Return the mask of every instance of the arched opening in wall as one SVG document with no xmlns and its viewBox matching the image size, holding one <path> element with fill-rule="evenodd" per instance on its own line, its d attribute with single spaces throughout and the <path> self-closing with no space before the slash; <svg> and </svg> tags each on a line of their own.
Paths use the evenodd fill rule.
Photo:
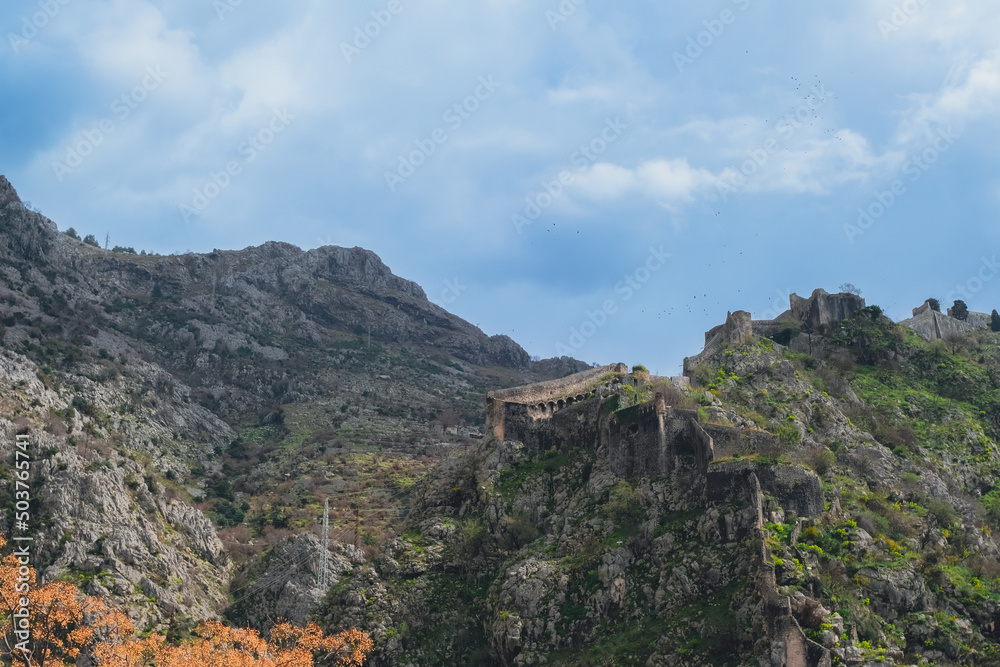
<svg viewBox="0 0 1000 667">
<path fill-rule="evenodd" d="M 565 401 L 562 399 L 560 399 L 557 404 L 558 408 L 561 409 L 564 407 L 565 407 Z"/>
<path fill-rule="evenodd" d="M 549 414 L 553 413 L 556 409 L 557 407 L 555 402 L 549 402 L 548 405 L 549 410 Z"/>
<path fill-rule="evenodd" d="M 676 439 L 674 443 L 675 453 L 678 459 L 687 464 L 693 464 L 695 460 L 695 451 L 693 439 L 688 434 L 683 434 Z"/>
<path fill-rule="evenodd" d="M 638 434 L 639 430 L 639 426 L 636 422 L 628 426 L 627 433 L 630 437 Z"/>
<path fill-rule="evenodd" d="M 569 397 L 571 398 L 566 399 L 566 404 L 567 406 L 571 405 L 575 403 L 575 399 L 573 397 Z"/>
</svg>

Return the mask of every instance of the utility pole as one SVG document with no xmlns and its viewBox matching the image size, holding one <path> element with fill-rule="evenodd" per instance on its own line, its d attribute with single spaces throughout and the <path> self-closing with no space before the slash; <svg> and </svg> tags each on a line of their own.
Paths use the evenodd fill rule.
<svg viewBox="0 0 1000 667">
<path fill-rule="evenodd" d="M 354 537 L 354 545 L 357 549 L 358 545 L 360 527 L 361 523 L 360 510 L 359 508 L 355 508 L 355 514 Z"/>
<path fill-rule="evenodd" d="M 329 545 L 329 499 L 327 498 L 324 503 L 324 510 L 323 527 L 321 541 L 321 549 L 319 561 L 319 587 L 324 593 L 327 589 L 329 584 L 328 579 Z"/>
<path fill-rule="evenodd" d="M 110 239 L 110 234 L 108 231 L 106 234 L 105 250 L 109 249 Z"/>
</svg>

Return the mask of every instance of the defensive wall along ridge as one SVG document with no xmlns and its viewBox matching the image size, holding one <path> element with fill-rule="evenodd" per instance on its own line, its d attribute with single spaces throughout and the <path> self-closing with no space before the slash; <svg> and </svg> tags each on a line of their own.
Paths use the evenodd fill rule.
<svg viewBox="0 0 1000 667">
<path fill-rule="evenodd" d="M 697 411 L 668 406 L 664 394 L 646 385 L 649 379 L 645 373 L 628 373 L 625 364 L 614 364 L 571 375 L 566 378 L 493 392 L 487 398 L 490 430 L 495 438 L 520 442 L 528 451 L 567 451 L 584 446 L 606 455 L 613 473 L 619 477 L 671 476 L 682 490 L 686 507 L 724 506 L 736 500 L 753 508 L 751 525 L 720 518 L 718 530 L 724 541 L 752 538 L 757 548 L 754 580 L 762 606 L 764 631 L 771 638 L 786 667 L 830 667 L 830 653 L 805 635 L 793 614 L 789 597 L 778 593 L 770 551 L 766 546 L 764 527 L 765 507 L 794 512 L 801 517 L 813 516 L 824 511 L 822 484 L 815 474 L 799 466 L 785 465 L 758 466 L 744 456 L 773 452 L 779 445 L 771 433 L 700 422 Z M 630 405 L 626 402 L 652 394 L 650 399 Z M 765 493 L 775 500 L 776 506 L 765 503 Z"/>
</svg>

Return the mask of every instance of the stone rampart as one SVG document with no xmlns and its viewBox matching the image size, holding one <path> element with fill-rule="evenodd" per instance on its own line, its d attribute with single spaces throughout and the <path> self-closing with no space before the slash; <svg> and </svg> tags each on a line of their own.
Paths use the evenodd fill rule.
<svg viewBox="0 0 1000 667">
<path fill-rule="evenodd" d="M 729 347 L 742 345 L 755 340 L 751 315 L 745 311 L 728 312 L 726 322 L 706 332 L 706 341 L 703 351 L 694 357 L 684 359 L 683 368 L 684 375 L 689 377 L 696 365 Z"/>
<path fill-rule="evenodd" d="M 750 314 L 743 311 L 728 313 L 726 322 L 706 332 L 706 341 L 703 351 L 697 355 L 683 359 L 683 374 L 691 378 L 695 366 L 713 357 L 726 348 L 742 345 L 764 337 L 770 337 L 780 332 L 783 322 L 790 319 L 798 323 L 801 330 L 808 333 L 818 332 L 826 326 L 844 320 L 865 306 L 865 300 L 859 296 L 847 293 L 829 294 L 821 289 L 816 289 L 808 299 L 800 297 L 796 294 L 789 295 L 790 309 L 773 320 L 752 320 Z"/>
<path fill-rule="evenodd" d="M 909 328 L 928 341 L 941 340 L 952 334 L 964 334 L 976 328 L 972 323 L 962 321 L 936 311 L 931 308 L 929 302 L 925 302 L 922 306 L 913 309 L 913 317 L 900 322 L 900 324 Z M 970 313 L 970 317 L 974 314 Z"/>
<path fill-rule="evenodd" d="M 740 488 L 746 481 L 750 475 L 755 475 L 763 491 L 774 497 L 783 510 L 792 511 L 803 517 L 816 516 L 824 511 L 824 500 L 821 480 L 813 473 L 800 466 L 790 465 L 760 465 L 748 460 L 715 461 L 709 468 L 707 484 L 708 500 L 719 501 L 727 497 L 733 488 Z"/>
<path fill-rule="evenodd" d="M 714 462 L 718 450 L 750 454 L 773 450 L 775 437 L 767 433 L 699 423 L 696 411 L 667 407 L 662 393 L 651 401 L 613 412 L 607 409 L 621 398 L 588 394 L 541 419 L 531 413 L 535 406 L 518 403 L 501 403 L 494 398 L 493 406 L 503 405 L 507 438 L 518 440 L 533 451 L 556 450 L 565 452 L 575 447 L 590 447 L 606 453 L 613 473 L 623 478 L 672 474 L 684 476 L 691 499 L 700 498 L 705 504 L 749 502 L 753 524 L 742 530 L 721 525 L 719 530 L 731 539 L 752 537 L 758 549 L 754 561 L 764 630 L 771 642 L 771 653 L 786 667 L 830 667 L 830 652 L 807 638 L 792 612 L 791 599 L 778 593 L 772 557 L 767 547 L 764 526 L 764 492 L 774 497 L 781 507 L 807 518 L 824 510 L 822 487 L 818 476 L 798 466 L 767 466 L 744 460 Z M 534 389 L 522 392 L 507 391 L 504 396 L 530 397 L 533 401 L 545 395 Z M 579 386 L 573 382 L 564 384 L 562 388 Z"/>
<path fill-rule="evenodd" d="M 487 393 L 487 428 L 497 439 L 512 439 L 506 432 L 507 418 L 516 419 L 542 420 L 549 419 L 557 412 L 566 407 L 585 400 L 590 394 L 601 395 L 611 392 L 615 386 L 622 384 L 622 377 L 628 374 L 628 367 L 622 363 L 598 367 L 562 378 Z"/>
</svg>

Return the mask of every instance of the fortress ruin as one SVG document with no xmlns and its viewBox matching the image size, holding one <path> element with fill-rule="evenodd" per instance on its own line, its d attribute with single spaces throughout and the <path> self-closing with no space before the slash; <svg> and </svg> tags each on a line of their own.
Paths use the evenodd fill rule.
<svg viewBox="0 0 1000 667">
<path fill-rule="evenodd" d="M 726 322 L 706 332 L 704 349 L 700 354 L 684 359 L 683 368 L 684 375 L 690 377 L 695 366 L 727 348 L 743 345 L 765 337 L 773 336 L 781 331 L 786 322 L 796 325 L 800 331 L 807 333 L 821 333 L 827 325 L 839 322 L 867 306 L 865 300 L 858 295 L 847 293 L 830 294 L 822 289 L 816 289 L 808 299 L 801 297 L 794 293 L 789 296 L 790 308 L 772 320 L 753 320 L 749 312 L 741 311 L 727 313 Z"/>
<path fill-rule="evenodd" d="M 918 308 L 913 309 L 911 318 L 901 321 L 901 325 L 909 327 L 926 340 L 930 341 L 943 339 L 953 334 L 964 334 L 978 328 L 989 327 L 991 319 L 989 314 L 970 311 L 965 321 L 952 317 L 952 308 L 947 309 L 946 315 L 932 309 L 930 299 Z"/>
<path fill-rule="evenodd" d="M 774 498 L 780 508 L 806 518 L 820 513 L 825 509 L 821 481 L 814 473 L 796 465 L 762 465 L 734 456 L 776 451 L 777 439 L 770 433 L 701 422 L 697 411 L 668 405 L 665 393 L 655 391 L 659 377 L 651 382 L 647 372 L 629 373 L 625 364 L 614 364 L 571 375 L 561 379 L 492 392 L 487 396 L 487 419 L 490 432 L 495 439 L 516 441 L 535 454 L 549 451 L 568 452 L 576 448 L 589 448 L 605 456 L 617 477 L 672 476 L 683 491 L 682 505 L 706 508 L 734 502 L 750 508 L 751 524 L 737 527 L 720 518 L 717 531 L 732 540 L 752 538 L 757 549 L 755 586 L 763 607 L 763 630 L 783 654 L 786 667 L 827 667 L 831 664 L 829 651 L 807 637 L 793 614 L 790 597 L 778 593 L 773 562 L 764 536 L 766 494 Z M 726 462 L 716 458 L 734 457 Z"/>
</svg>

